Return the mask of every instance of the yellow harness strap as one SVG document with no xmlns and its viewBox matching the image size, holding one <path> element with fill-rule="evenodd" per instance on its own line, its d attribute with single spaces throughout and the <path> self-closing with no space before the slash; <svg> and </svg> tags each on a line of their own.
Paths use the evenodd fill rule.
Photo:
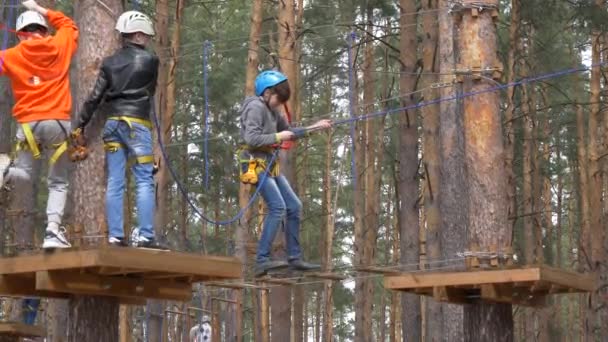
<svg viewBox="0 0 608 342">
<path fill-rule="evenodd" d="M 121 143 L 117 142 L 104 142 L 104 149 L 109 152 L 115 152 L 120 149 L 124 147 L 123 146 Z"/>
<path fill-rule="evenodd" d="M 22 123 L 21 126 L 28 146 L 33 155 L 34 159 L 38 159 L 41 157 L 41 153 L 30 126 L 28 123 Z"/>
<path fill-rule="evenodd" d="M 41 155 L 41 152 L 37 142 L 36 141 L 32 129 L 28 123 L 21 124 L 21 126 L 27 143 L 17 143 L 17 151 L 22 150 L 29 148 L 32 153 L 34 159 L 40 159 Z M 49 164 L 53 165 L 57 162 L 61 155 L 67 151 L 68 147 L 68 142 L 64 140 L 64 142 L 54 145 L 55 152 L 51 156 L 49 159 Z"/>
<path fill-rule="evenodd" d="M 124 148 L 124 147 L 121 143 L 117 142 L 105 142 L 104 145 L 104 149 L 109 152 L 113 153 L 118 151 L 120 149 Z M 137 162 L 137 163 L 142 164 L 154 163 L 154 158 L 151 154 L 146 156 L 140 156 L 135 158 Z"/>
<path fill-rule="evenodd" d="M 133 128 L 132 125 L 134 123 L 140 124 L 151 130 L 153 127 L 152 123 L 149 120 L 132 117 L 126 116 L 113 116 L 108 118 L 108 120 L 110 120 L 123 121 L 127 123 L 131 130 Z"/>
<path fill-rule="evenodd" d="M 66 152 L 68 148 L 68 143 L 69 142 L 65 141 L 64 142 L 57 145 L 55 151 L 51 156 L 49 160 L 49 164 L 51 165 L 55 164 L 62 154 Z"/>
</svg>

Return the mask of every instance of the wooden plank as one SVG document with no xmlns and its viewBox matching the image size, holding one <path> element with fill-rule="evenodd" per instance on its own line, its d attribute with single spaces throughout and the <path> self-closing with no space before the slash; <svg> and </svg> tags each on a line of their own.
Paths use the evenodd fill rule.
<svg viewBox="0 0 608 342">
<path fill-rule="evenodd" d="M 0 325 L 0 336 L 5 335 L 34 338 L 35 337 L 46 337 L 46 332 L 45 328 L 41 326 L 29 325 L 21 323 L 13 322 L 2 322 Z"/>
<path fill-rule="evenodd" d="M 501 270 L 480 270 L 464 272 L 446 272 L 416 273 L 402 274 L 398 276 L 390 276 L 385 278 L 384 283 L 385 288 L 390 289 L 403 289 L 425 287 L 468 285 L 501 283 L 524 282 L 535 281 L 540 280 L 540 268 L 525 268 L 527 269 Z"/>
<path fill-rule="evenodd" d="M 328 272 L 307 272 L 303 274 L 305 277 L 323 279 L 338 281 L 344 280 L 349 278 L 345 275 Z"/>
<path fill-rule="evenodd" d="M 192 288 L 190 284 L 161 281 L 122 277 L 106 277 L 89 274 L 76 274 L 68 272 L 61 272 L 57 271 L 53 272 L 42 271 L 36 273 L 36 289 L 41 290 L 84 295 L 105 296 L 143 299 L 148 298 L 182 301 L 187 301 L 191 299 L 192 293 Z"/>
<path fill-rule="evenodd" d="M 140 270 L 173 273 L 181 273 L 195 276 L 219 278 L 230 278 L 237 279 L 241 277 L 242 265 L 237 258 L 231 257 L 206 256 L 176 252 L 131 248 L 106 248 L 97 250 L 99 261 L 99 266 L 114 267 L 127 267 Z"/>
<path fill-rule="evenodd" d="M 577 292 L 593 292 L 596 288 L 596 282 L 593 275 L 589 274 L 584 274 L 553 268 L 546 266 L 540 267 L 541 279 L 565 287 L 578 290 Z"/>
<path fill-rule="evenodd" d="M 31 255 L 20 256 L 5 258 L 0 258 L 0 274 L 7 274 L 30 273 L 40 271 L 90 267 L 96 266 L 98 258 L 95 251 L 70 250 L 64 251 L 56 250 L 58 251 L 40 253 Z"/>
<path fill-rule="evenodd" d="M 128 269 L 134 272 L 151 271 L 186 274 L 200 277 L 204 279 L 214 278 L 219 279 L 232 278 L 237 279 L 241 277 L 242 266 L 238 259 L 230 257 L 207 256 L 168 251 L 128 248 L 107 247 L 93 250 L 76 250 L 58 251 L 33 255 L 4 258 L 0 259 L 0 274 L 12 274 L 71 269 L 101 268 Z"/>
<path fill-rule="evenodd" d="M 192 277 L 191 275 L 187 274 L 176 273 L 156 272 L 145 272 L 141 274 L 142 278 L 149 279 L 174 279 L 178 278 L 185 279 Z"/>
<path fill-rule="evenodd" d="M 398 275 L 402 273 L 402 272 L 394 268 L 379 267 L 373 266 L 360 266 L 355 268 L 356 271 L 361 272 L 376 274 L 393 275 Z"/>
<path fill-rule="evenodd" d="M 217 281 L 212 281 L 208 282 L 203 283 L 205 286 L 214 287 L 226 288 L 235 289 L 245 289 L 249 288 L 254 289 L 265 289 L 268 287 L 263 286 L 245 283 L 222 282 Z"/>
</svg>

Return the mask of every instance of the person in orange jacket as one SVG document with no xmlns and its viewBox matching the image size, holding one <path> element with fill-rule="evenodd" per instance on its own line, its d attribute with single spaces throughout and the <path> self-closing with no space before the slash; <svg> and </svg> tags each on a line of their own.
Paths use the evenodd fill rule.
<svg viewBox="0 0 608 342">
<path fill-rule="evenodd" d="M 15 47 L 0 52 L 0 74 L 9 77 L 15 100 L 12 114 L 19 125 L 17 133 L 17 158 L 13 163 L 7 153 L 0 154 L 0 189 L 8 181 L 17 178 L 31 181 L 36 159 L 44 155 L 49 156 L 49 167 L 47 181 L 49 193 L 47 204 L 47 224 L 43 248 L 66 248 L 71 247 L 61 226 L 67 196 L 69 159 L 66 152 L 72 106 L 69 77 L 69 72 L 71 60 L 77 49 L 78 39 L 78 29 L 74 21 L 60 12 L 44 8 L 38 5 L 35 0 L 28 0 L 22 3 L 27 10 L 17 18 L 16 29 L 19 42 Z M 56 35 L 50 35 L 47 20 L 56 31 Z"/>
</svg>

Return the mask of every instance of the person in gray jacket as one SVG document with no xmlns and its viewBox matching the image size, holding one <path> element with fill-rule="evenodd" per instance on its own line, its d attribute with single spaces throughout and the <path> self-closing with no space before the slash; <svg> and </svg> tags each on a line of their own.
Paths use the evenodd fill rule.
<svg viewBox="0 0 608 342">
<path fill-rule="evenodd" d="M 244 144 L 239 150 L 239 158 L 242 168 L 241 181 L 261 187 L 258 191 L 268 206 L 268 214 L 265 219 L 257 250 L 255 272 L 256 277 L 264 275 L 270 270 L 288 267 L 297 270 L 305 271 L 319 269 L 320 265 L 309 263 L 303 260 L 299 238 L 301 202 L 286 178 L 280 173 L 278 159 L 275 154 L 279 144 L 304 137 L 312 130 L 329 129 L 333 123 L 329 120 L 322 120 L 307 128 L 291 128 L 284 116 L 277 110 L 289 100 L 291 92 L 286 75 L 276 71 L 264 71 L 257 76 L 255 83 L 256 96 L 246 98 L 242 106 L 240 121 L 241 125 L 240 132 Z M 285 234 L 288 260 L 271 260 L 271 247 L 280 226 L 286 216 Z"/>
</svg>

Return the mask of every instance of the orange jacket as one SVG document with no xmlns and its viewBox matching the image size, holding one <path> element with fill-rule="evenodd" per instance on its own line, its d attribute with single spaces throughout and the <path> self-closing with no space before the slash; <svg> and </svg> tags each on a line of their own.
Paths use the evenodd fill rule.
<svg viewBox="0 0 608 342">
<path fill-rule="evenodd" d="M 72 101 L 70 90 L 69 73 L 71 59 L 77 49 L 78 29 L 75 23 L 61 12 L 48 10 L 47 16 L 49 23 L 57 30 L 56 35 L 38 39 L 24 40 L 14 47 L 0 52 L 0 66 L 0 75 L 5 74 L 9 77 L 15 99 L 15 104 L 13 108 L 13 117 L 20 123 L 44 120 L 69 120 L 71 115 Z"/>
</svg>

